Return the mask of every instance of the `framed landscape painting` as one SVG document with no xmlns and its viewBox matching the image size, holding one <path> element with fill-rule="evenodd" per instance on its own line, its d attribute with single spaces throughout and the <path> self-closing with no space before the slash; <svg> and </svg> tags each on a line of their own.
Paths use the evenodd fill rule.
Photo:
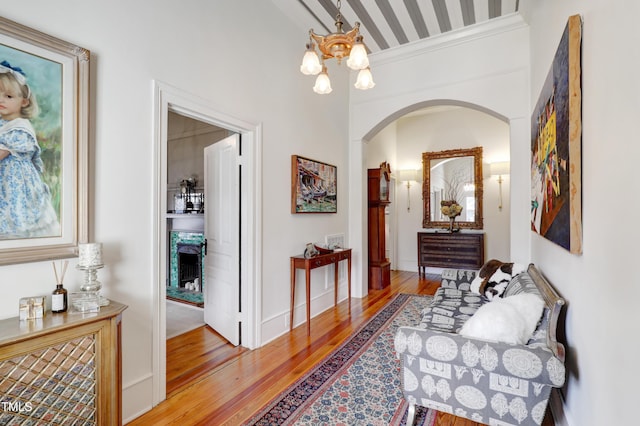
<svg viewBox="0 0 640 426">
<path fill-rule="evenodd" d="M 570 17 L 563 34 L 550 69 L 533 112 L 531 130 L 531 229 L 538 234 L 573 253 L 582 253 L 581 184 L 581 44 L 582 22 L 580 16 L 576 15 Z"/>
<path fill-rule="evenodd" d="M 0 265 L 76 256 L 78 242 L 87 242 L 87 171 L 89 71 L 90 54 L 88 50 L 0 17 L 0 91 L 4 97 L 19 100 L 16 109 L 0 108 Z"/>
<path fill-rule="evenodd" d="M 337 170 L 336 166 L 324 163 L 295 155 L 291 156 L 291 213 L 337 213 Z"/>
</svg>

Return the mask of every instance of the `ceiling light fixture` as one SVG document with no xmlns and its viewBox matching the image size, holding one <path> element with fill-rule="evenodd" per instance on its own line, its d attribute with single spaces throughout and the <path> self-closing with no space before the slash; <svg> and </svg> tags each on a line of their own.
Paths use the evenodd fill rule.
<svg viewBox="0 0 640 426">
<path fill-rule="evenodd" d="M 359 71 L 355 87 L 362 90 L 366 90 L 375 86 L 369 65 L 369 61 L 363 39 L 359 32 L 360 23 L 356 21 L 354 27 L 346 33 L 342 29 L 343 23 L 340 11 L 342 1 L 338 0 L 337 5 L 338 12 L 335 23 L 337 32 L 322 36 L 315 34 L 313 29 L 309 29 L 309 39 L 300 69 L 304 75 L 318 75 L 313 91 L 320 94 L 329 94 L 332 90 L 324 60 L 335 58 L 339 65 L 343 58 L 347 58 L 347 67 Z M 316 44 L 322 55 L 322 62 L 315 49 Z"/>
</svg>

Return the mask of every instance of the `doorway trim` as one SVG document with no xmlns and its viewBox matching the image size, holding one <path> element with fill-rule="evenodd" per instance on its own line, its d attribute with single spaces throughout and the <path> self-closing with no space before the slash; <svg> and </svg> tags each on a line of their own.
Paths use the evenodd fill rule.
<svg viewBox="0 0 640 426">
<path fill-rule="evenodd" d="M 169 111 L 241 134 L 242 154 L 240 160 L 243 170 L 240 222 L 242 240 L 240 257 L 241 261 L 241 324 L 242 346 L 252 349 L 258 347 L 261 340 L 260 320 L 261 316 L 261 288 L 258 284 L 261 273 L 261 252 L 262 194 L 258 179 L 261 175 L 262 125 L 246 122 L 217 111 L 209 101 L 162 82 L 153 80 L 154 102 L 153 133 L 152 232 L 152 257 L 151 274 L 154 285 L 152 303 L 153 324 L 152 333 L 153 353 L 152 357 L 153 407 L 166 399 L 166 311 L 165 307 L 167 270 L 166 216 L 167 194 L 167 159 L 168 115 Z"/>
</svg>

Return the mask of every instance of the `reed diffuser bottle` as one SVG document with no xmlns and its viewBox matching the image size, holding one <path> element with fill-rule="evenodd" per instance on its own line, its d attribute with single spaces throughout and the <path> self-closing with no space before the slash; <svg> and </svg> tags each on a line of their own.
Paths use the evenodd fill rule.
<svg viewBox="0 0 640 426">
<path fill-rule="evenodd" d="M 52 294 L 52 300 L 51 309 L 52 313 L 62 313 L 67 311 L 68 303 L 68 297 L 67 290 L 63 286 L 63 282 L 64 276 L 66 272 L 68 261 L 64 261 L 61 276 L 58 276 L 57 268 L 56 267 L 55 262 L 53 262 L 53 266 L 54 272 L 56 279 L 56 288 Z"/>
</svg>

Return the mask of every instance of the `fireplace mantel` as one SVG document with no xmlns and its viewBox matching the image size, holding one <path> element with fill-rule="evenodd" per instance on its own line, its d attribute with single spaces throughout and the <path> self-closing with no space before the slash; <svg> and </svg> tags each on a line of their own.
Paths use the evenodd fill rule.
<svg viewBox="0 0 640 426">
<path fill-rule="evenodd" d="M 204 218 L 204 214 L 202 213 L 167 213 L 166 216 L 167 219 L 202 219 Z"/>
<path fill-rule="evenodd" d="M 181 214 L 169 213 L 166 215 L 167 221 L 167 231 L 174 231 L 197 232 L 204 233 L 204 214 Z"/>
</svg>

